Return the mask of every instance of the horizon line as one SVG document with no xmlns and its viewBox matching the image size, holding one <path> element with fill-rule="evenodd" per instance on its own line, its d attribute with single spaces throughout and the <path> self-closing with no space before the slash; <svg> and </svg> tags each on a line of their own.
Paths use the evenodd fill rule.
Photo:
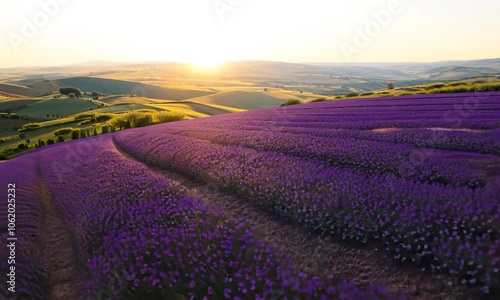
<svg viewBox="0 0 500 300">
<path fill-rule="evenodd" d="M 229 60 L 223 63 L 253 62 L 262 62 L 296 64 L 307 64 L 311 65 L 318 64 L 336 64 L 349 65 L 372 64 L 428 64 L 446 62 L 469 62 L 491 60 L 500 60 L 500 57 L 491 57 L 487 58 L 467 59 L 432 60 L 434 61 L 368 61 L 352 62 L 330 61 L 287 61 L 256 59 Z M 192 64 L 192 62 L 186 61 L 154 60 L 150 61 L 122 61 L 90 60 L 92 61 L 87 61 L 54 65 L 37 65 L 13 67 L 0 67 L 0 70 L 13 69 L 42 68 L 51 68 L 75 66 L 95 63 L 96 65 L 101 64 L 117 64 L 115 65 L 125 64 Z"/>
</svg>

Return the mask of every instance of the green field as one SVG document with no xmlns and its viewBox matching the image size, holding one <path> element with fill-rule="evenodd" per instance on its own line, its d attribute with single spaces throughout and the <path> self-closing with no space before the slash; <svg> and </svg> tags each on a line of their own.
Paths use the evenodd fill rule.
<svg viewBox="0 0 500 300">
<path fill-rule="evenodd" d="M 313 99 L 320 96 L 308 93 L 307 94 L 291 91 L 284 91 L 280 90 L 276 91 L 270 91 L 266 92 L 261 89 L 257 90 L 253 90 L 245 89 L 247 90 L 231 91 L 227 91 L 214 95 L 207 96 L 191 99 L 191 101 L 212 105 L 217 105 L 246 110 L 258 109 L 262 108 L 275 107 L 287 100 L 291 98 L 297 98 L 307 100 Z"/>
<path fill-rule="evenodd" d="M 26 106 L 26 107 L 16 110 L 16 114 L 27 117 L 31 119 L 47 120 L 53 118 L 52 115 L 57 115 L 61 117 L 65 117 L 85 111 L 89 111 L 91 108 L 94 109 L 98 108 L 99 106 L 88 101 L 88 100 L 80 98 L 61 98 L 57 99 L 49 99 L 37 102 Z"/>
<path fill-rule="evenodd" d="M 98 113 L 119 113 L 130 112 L 140 110 L 152 110 L 150 109 L 158 110 L 162 110 L 148 105 L 136 104 L 117 104 L 119 105 L 114 105 L 107 107 L 95 109 L 93 112 Z"/>
<path fill-rule="evenodd" d="M 127 119 L 139 119 L 136 124 L 151 124 L 164 121 L 187 118 L 200 118 L 220 114 L 244 111 L 243 109 L 185 101 L 168 101 L 137 97 L 115 95 L 103 97 L 99 100 L 95 100 L 88 98 L 70 98 L 63 96 L 52 95 L 43 97 L 28 99 L 9 99 L 0 101 L 0 111 L 6 111 L 1 113 L 0 124 L 0 159 L 11 158 L 28 151 L 18 146 L 29 141 L 29 149 L 33 149 L 38 141 L 58 140 L 53 131 L 64 128 L 80 129 L 88 129 L 92 132 L 95 127 L 100 134 L 102 126 L 110 127 L 116 125 L 118 130 L 124 128 Z M 22 128 L 28 124 L 33 128 L 27 131 Z M 62 136 L 66 140 L 71 138 L 71 134 L 67 134 Z M 105 117 L 107 120 L 99 121 L 99 117 Z M 158 115 L 154 112 L 163 112 Z"/>
</svg>

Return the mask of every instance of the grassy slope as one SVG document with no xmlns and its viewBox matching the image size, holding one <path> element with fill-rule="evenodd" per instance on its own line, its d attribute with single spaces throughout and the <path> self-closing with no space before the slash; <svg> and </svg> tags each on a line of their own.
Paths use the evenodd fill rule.
<svg viewBox="0 0 500 300">
<path fill-rule="evenodd" d="M 56 91 L 59 89 L 59 85 L 55 83 L 48 81 L 37 81 L 32 83 L 28 86 L 9 83 L 4 82 L 0 84 L 0 90 L 4 93 L 9 94 L 20 95 L 26 97 L 38 97 L 42 95 Z"/>
<path fill-rule="evenodd" d="M 355 99 L 356 98 L 368 98 L 379 97 L 396 96 L 420 94 L 430 94 L 452 92 L 462 92 L 456 89 L 460 89 L 480 88 L 484 87 L 493 86 L 500 87 L 500 81 L 492 78 L 475 78 L 473 79 L 444 82 L 438 82 L 413 86 L 401 87 L 397 87 L 394 89 L 382 89 L 374 91 L 365 95 L 361 94 L 358 96 L 351 97 L 341 96 L 336 97 L 336 99 L 343 98 Z M 331 100 L 333 98 L 328 96 L 327 99 Z M 439 86 L 444 85 L 443 88 Z"/>
<path fill-rule="evenodd" d="M 26 116 L 30 118 L 39 118 L 43 119 L 46 118 L 46 115 L 58 114 L 60 116 L 69 116 L 78 113 L 91 110 L 89 108 L 95 109 L 97 106 L 91 103 L 84 99 L 78 98 L 71 99 L 67 98 L 62 98 L 58 99 L 49 99 L 38 102 L 16 111 L 20 116 Z"/>
<path fill-rule="evenodd" d="M 12 135 L 13 134 L 9 134 L 9 132 L 17 132 L 12 128 L 16 127 L 20 128 L 21 127 L 25 124 L 30 122 L 29 121 L 20 119 L 8 119 L 0 118 L 0 137 Z"/>
<path fill-rule="evenodd" d="M 162 103 L 152 104 L 147 106 L 155 107 L 170 111 L 188 115 L 189 117 L 196 118 L 228 113 L 235 112 L 240 112 L 245 110 L 235 108 L 216 105 L 211 105 L 189 101 L 181 101 L 183 102 Z"/>
<path fill-rule="evenodd" d="M 14 99 L 8 98 L 10 99 L 1 100 L 0 98 L 0 111 L 5 111 L 9 109 L 15 110 L 24 105 L 30 105 L 38 102 L 44 100 L 39 98 L 29 99 L 22 98 L 18 99 Z"/>
<path fill-rule="evenodd" d="M 78 128 L 77 125 L 80 121 L 75 121 L 62 124 L 56 125 L 48 127 L 45 127 L 31 131 L 24 132 L 27 138 L 29 138 L 33 143 L 40 139 L 54 138 L 52 132 L 58 129 L 67 127 L 71 127 Z M 20 139 L 13 139 L 15 140 L 10 140 L 2 144 L 0 148 L 1 149 L 7 148 L 18 144 L 23 141 Z M 9 132 L 4 132 L 0 133 L 0 137 L 10 136 L 20 133 L 16 131 L 11 131 Z"/>
<path fill-rule="evenodd" d="M 155 100 L 137 96 L 132 97 L 130 96 L 109 96 L 100 98 L 99 97 L 99 101 L 113 105 L 126 103 L 141 104 L 148 104 L 157 103 L 158 100 Z"/>
<path fill-rule="evenodd" d="M 37 91 L 31 88 L 29 88 L 25 86 L 7 83 L 0 83 L 0 90 L 3 92 L 11 94 L 15 94 L 24 96 L 33 97 L 40 96 L 40 95 L 39 91 Z"/>
<path fill-rule="evenodd" d="M 254 91 L 255 92 L 247 91 L 231 91 L 213 95 L 190 99 L 190 101 L 207 104 L 212 104 L 248 110 L 253 109 L 265 108 L 270 107 L 276 107 L 286 99 L 277 95 L 270 93 Z"/>
<path fill-rule="evenodd" d="M 108 107 L 103 108 L 99 108 L 92 111 L 94 113 L 121 113 L 134 111 L 143 110 L 149 110 L 153 109 L 158 111 L 163 109 L 156 108 L 148 105 L 139 104 L 127 103 L 122 103 L 124 104 L 119 104 Z"/>
<path fill-rule="evenodd" d="M 0 92 L 0 101 L 3 100 L 11 100 L 17 98 L 24 98 L 24 96 L 16 94 L 8 93 L 1 91 Z"/>
<path fill-rule="evenodd" d="M 187 104 L 177 103 L 173 103 L 175 104 L 154 104 L 149 106 L 154 107 L 164 110 L 172 112 L 175 112 L 186 115 L 191 118 L 200 118 L 209 116 L 209 115 L 197 111 Z"/>
</svg>

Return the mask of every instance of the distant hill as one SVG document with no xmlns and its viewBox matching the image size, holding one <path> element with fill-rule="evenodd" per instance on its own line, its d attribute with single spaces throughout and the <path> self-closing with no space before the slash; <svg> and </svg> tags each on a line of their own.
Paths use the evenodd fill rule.
<svg viewBox="0 0 500 300">
<path fill-rule="evenodd" d="M 144 97 L 156 99 L 181 100 L 213 94 L 212 92 L 202 90 L 186 89 L 176 89 L 168 88 L 135 82 L 102 78 L 90 77 L 73 77 L 55 80 L 62 85 L 76 87 L 85 91 L 95 91 L 106 94 L 129 94 L 127 95 L 134 94 Z"/>
<path fill-rule="evenodd" d="M 466 78 L 471 78 L 475 77 L 488 76 L 498 74 L 498 71 L 492 68 L 486 67 L 476 67 L 456 66 L 458 67 L 453 67 L 445 69 L 439 73 L 431 75 L 430 78 L 434 79 L 445 80 L 458 80 Z"/>
<path fill-rule="evenodd" d="M 385 88 L 388 82 L 393 82 L 400 87 L 489 76 L 496 78 L 500 75 L 500 58 L 490 59 L 459 61 L 378 63 L 296 63 L 269 61 L 239 61 L 229 62 L 213 72 L 201 72 L 188 63 L 156 62 L 144 63 L 93 62 L 53 67 L 16 68 L 0 69 L 0 92 L 31 97 L 37 97 L 55 89 L 59 86 L 74 86 L 87 91 L 98 91 L 105 94 L 122 95 L 134 94 L 147 98 L 177 101 L 209 96 L 206 101 L 226 104 L 234 102 L 224 92 L 244 91 L 248 88 L 275 89 L 316 94 L 326 96 L 347 94 L 351 92 L 363 93 Z M 257 103 L 251 108 L 269 107 L 274 101 L 268 97 L 256 93 Z M 243 92 L 237 95 L 246 98 L 248 92 Z M 144 78 L 152 78 L 144 84 Z M 218 91 L 222 94 L 212 98 Z M 248 109 L 247 103 L 241 108 Z"/>
</svg>

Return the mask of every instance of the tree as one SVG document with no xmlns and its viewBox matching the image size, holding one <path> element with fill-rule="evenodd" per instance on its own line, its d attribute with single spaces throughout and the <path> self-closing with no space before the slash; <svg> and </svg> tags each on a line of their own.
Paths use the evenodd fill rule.
<svg viewBox="0 0 500 300">
<path fill-rule="evenodd" d="M 72 129 L 71 135 L 71 139 L 79 139 L 80 137 L 80 130 L 78 129 L 74 129 L 73 131 Z"/>
<path fill-rule="evenodd" d="M 21 150 L 24 149 L 28 148 L 28 145 L 24 142 L 20 143 L 17 145 L 17 148 Z"/>
<path fill-rule="evenodd" d="M 393 82 L 389 82 L 387 85 L 387 89 L 394 89 L 395 87 L 394 83 Z"/>
<path fill-rule="evenodd" d="M 75 88 L 68 87 L 66 88 L 60 88 L 59 91 L 61 94 L 69 96 L 72 93 L 74 93 L 76 97 L 80 97 L 82 96 L 82 92 L 79 89 Z"/>
<path fill-rule="evenodd" d="M 99 94 L 99 93 L 94 91 L 93 93 L 92 91 L 92 96 L 94 100 L 98 100 L 100 95 Z"/>
<path fill-rule="evenodd" d="M 68 128 L 63 128 L 53 131 L 53 134 L 56 136 L 63 136 L 69 134 L 73 131 L 73 128 L 72 128 L 66 127 Z"/>
<path fill-rule="evenodd" d="M 70 93 L 69 96 L 69 98 L 75 98 L 75 93 Z"/>
</svg>

